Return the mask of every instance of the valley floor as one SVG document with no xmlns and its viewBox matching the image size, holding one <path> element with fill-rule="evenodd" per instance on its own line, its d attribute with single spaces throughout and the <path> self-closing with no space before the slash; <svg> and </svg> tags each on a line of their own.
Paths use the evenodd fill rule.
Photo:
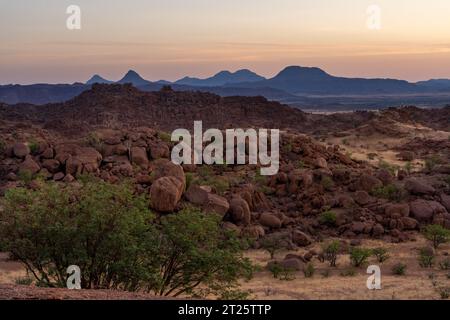
<svg viewBox="0 0 450 320">
<path fill-rule="evenodd" d="M 268 253 L 261 250 L 250 250 L 246 254 L 253 262 L 261 268 L 250 281 L 241 281 L 242 289 L 251 291 L 250 299 L 263 300 L 367 300 L 380 299 L 385 300 L 402 299 L 441 299 L 441 291 L 450 288 L 449 270 L 440 270 L 439 262 L 447 258 L 450 251 L 450 244 L 444 245 L 438 250 L 435 264 L 433 268 L 420 268 L 418 261 L 418 249 L 427 245 L 427 241 L 418 235 L 416 241 L 395 244 L 374 240 L 363 240 L 361 246 L 369 248 L 382 247 L 389 249 L 390 258 L 380 266 L 382 273 L 382 290 L 367 290 L 366 282 L 370 274 L 366 274 L 366 267 L 351 269 L 348 255 L 340 255 L 336 268 L 329 267 L 327 263 L 321 263 L 314 257 L 312 261 L 316 269 L 314 276 L 306 279 L 303 272 L 299 271 L 293 274 L 294 280 L 283 280 L 275 279 L 270 272 L 264 268 L 270 260 Z M 62 289 L 48 289 L 16 285 L 16 281 L 27 274 L 21 265 L 7 260 L 7 255 L 3 253 L 0 256 L 0 299 L 147 299 L 156 299 L 151 295 L 103 290 L 89 290 L 73 291 Z M 402 276 L 393 275 L 392 266 L 400 262 L 406 264 L 406 274 Z M 306 253 L 305 248 L 297 251 L 278 253 L 276 257 L 282 257 L 288 253 L 299 254 Z M 356 274 L 343 276 L 343 273 L 348 273 L 353 269 Z M 319 244 L 307 249 L 320 249 Z M 369 264 L 378 264 L 372 258 Z M 327 271 L 328 275 L 324 276 Z"/>
</svg>

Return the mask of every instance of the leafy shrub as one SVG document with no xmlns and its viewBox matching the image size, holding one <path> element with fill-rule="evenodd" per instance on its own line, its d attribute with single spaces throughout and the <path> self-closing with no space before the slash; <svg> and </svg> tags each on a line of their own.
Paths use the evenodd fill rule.
<svg viewBox="0 0 450 320">
<path fill-rule="evenodd" d="M 279 235 L 275 235 L 274 234 L 270 235 L 267 235 L 263 238 L 260 241 L 261 248 L 269 253 L 271 259 L 274 259 L 277 251 L 280 251 L 289 247 L 289 241 L 288 236 L 283 234 Z"/>
<path fill-rule="evenodd" d="M 326 244 L 322 247 L 324 260 L 328 261 L 331 267 L 335 267 L 337 258 L 340 248 L 340 242 L 336 240 L 328 244 Z"/>
<path fill-rule="evenodd" d="M 278 263 L 274 263 L 270 265 L 269 270 L 272 274 L 275 279 L 277 279 L 287 281 L 294 280 L 295 278 L 294 270 L 292 268 L 288 268 L 283 266 Z"/>
<path fill-rule="evenodd" d="M 284 153 L 290 153 L 292 151 L 292 147 L 293 148 L 291 143 L 287 143 L 283 145 L 282 149 Z"/>
<path fill-rule="evenodd" d="M 439 245 L 448 242 L 450 238 L 450 231 L 440 225 L 428 225 L 424 230 L 424 234 L 427 239 L 432 242 L 434 248 L 437 249 Z"/>
<path fill-rule="evenodd" d="M 165 132 L 160 131 L 160 132 L 157 133 L 158 138 L 159 138 L 163 141 L 167 143 L 171 143 L 171 135 Z"/>
<path fill-rule="evenodd" d="M 315 268 L 313 264 L 314 263 L 309 263 L 304 267 L 303 271 L 305 278 L 310 278 L 314 276 L 315 272 Z"/>
<path fill-rule="evenodd" d="M 156 292 L 161 295 L 168 295 L 177 296 L 181 294 L 199 294 L 203 296 L 207 294 L 221 294 L 233 292 L 237 284 L 237 279 L 242 276 L 250 278 L 253 270 L 249 260 L 243 257 L 242 251 L 245 244 L 238 239 L 232 231 L 225 231 L 220 226 L 220 217 L 201 212 L 190 207 L 178 213 L 163 217 L 160 239 L 161 243 L 157 248 L 157 255 L 158 259 L 157 270 L 161 270 L 161 281 L 156 282 L 151 291 Z M 207 287 L 200 290 L 195 290 L 199 285 Z"/>
<path fill-rule="evenodd" d="M 322 176 L 321 183 L 324 188 L 329 191 L 330 190 L 334 187 L 334 183 L 332 179 L 333 178 L 331 178 L 327 176 Z"/>
<path fill-rule="evenodd" d="M 39 143 L 35 142 L 37 141 L 31 140 L 33 141 L 28 142 L 28 146 L 30 150 L 30 153 L 33 154 L 37 154 L 39 152 L 40 146 L 39 148 Z"/>
<path fill-rule="evenodd" d="M 397 263 L 392 267 L 392 271 L 394 275 L 398 275 L 400 276 L 405 275 L 407 267 L 405 264 L 401 263 Z"/>
<path fill-rule="evenodd" d="M 409 174 L 412 172 L 413 166 L 412 168 L 412 164 L 409 160 L 404 166 L 404 170 Z"/>
<path fill-rule="evenodd" d="M 404 196 L 404 191 L 393 184 L 388 185 L 375 188 L 370 192 L 372 196 L 379 198 L 382 198 L 387 199 L 393 201 L 400 201 Z"/>
<path fill-rule="evenodd" d="M 52 183 L 44 184 L 38 191 L 19 188 L 9 190 L 2 201 L 4 208 L 0 213 L 0 242 L 13 258 L 23 263 L 40 286 L 64 287 L 67 279 L 66 268 L 70 265 L 78 265 L 82 271 L 81 280 L 82 288 L 99 288 L 151 292 L 157 295 L 176 296 L 183 294 L 198 295 L 231 293 L 236 288 L 238 276 L 250 276 L 252 269 L 249 261 L 242 256 L 243 245 L 233 234 L 221 229 L 218 217 L 187 208 L 179 213 L 162 218 L 160 224 L 154 220 L 154 216 L 148 208 L 148 198 L 134 195 L 132 187 L 127 184 L 112 185 L 101 181 L 92 180 L 83 182 L 81 187 L 69 185 L 63 187 Z"/>
<path fill-rule="evenodd" d="M 389 257 L 390 257 L 387 249 L 379 247 L 380 248 L 376 248 L 372 249 L 372 253 L 376 258 L 379 263 L 382 263 L 389 259 Z"/>
<path fill-rule="evenodd" d="M 201 170 L 200 171 L 200 177 L 191 180 L 191 183 L 195 181 L 196 184 L 201 185 L 206 185 L 211 187 L 215 189 L 218 194 L 222 194 L 227 191 L 230 187 L 230 185 L 228 181 L 225 177 L 220 177 L 215 176 L 213 171 L 211 171 L 208 169 L 203 169 Z"/>
<path fill-rule="evenodd" d="M 321 214 L 319 218 L 319 222 L 322 224 L 330 226 L 335 226 L 336 224 L 337 218 L 336 213 L 335 213 L 332 211 L 326 211 L 322 213 Z"/>
<path fill-rule="evenodd" d="M 395 175 L 397 170 L 398 170 L 398 167 L 394 165 L 392 165 L 384 161 L 379 161 L 379 165 L 378 163 L 379 168 L 387 170 L 390 174 L 394 176 Z"/>
<path fill-rule="evenodd" d="M 352 266 L 357 267 L 359 267 L 366 263 L 368 259 L 372 254 L 372 253 L 371 249 L 363 248 L 359 247 L 355 247 L 350 250 L 350 259 Z"/>
<path fill-rule="evenodd" d="M 439 292 L 441 299 L 445 300 L 449 299 L 450 295 L 450 288 L 446 287 L 447 288 L 441 288 L 440 287 Z"/>
<path fill-rule="evenodd" d="M 435 167 L 437 165 L 441 163 L 442 163 L 442 158 L 441 160 L 440 156 L 435 154 L 436 155 L 431 155 L 431 156 L 425 159 L 425 167 L 428 172 L 432 171 Z"/>
<path fill-rule="evenodd" d="M 443 270 L 450 270 L 450 258 L 447 258 L 445 259 L 439 263 L 440 268 Z"/>
<path fill-rule="evenodd" d="M 20 170 L 18 173 L 18 177 L 20 181 L 21 181 L 25 184 L 29 184 L 33 179 L 33 173 L 27 170 Z"/>
<path fill-rule="evenodd" d="M 105 152 L 103 152 L 105 147 L 104 144 L 95 132 L 90 132 L 85 139 L 85 141 L 86 145 L 91 147 L 103 154 Z"/>
<path fill-rule="evenodd" d="M 419 265 L 423 268 L 430 268 L 433 266 L 435 257 L 434 252 L 430 249 L 432 248 L 421 248 L 419 252 Z"/>
</svg>

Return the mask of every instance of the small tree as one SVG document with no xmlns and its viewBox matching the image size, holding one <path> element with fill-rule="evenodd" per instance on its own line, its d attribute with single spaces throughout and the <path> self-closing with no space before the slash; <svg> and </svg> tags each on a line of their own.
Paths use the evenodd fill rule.
<svg viewBox="0 0 450 320">
<path fill-rule="evenodd" d="M 389 259 L 389 257 L 390 257 L 387 249 L 379 247 L 380 248 L 376 248 L 372 249 L 372 253 L 376 258 L 379 263 L 382 263 Z"/>
<path fill-rule="evenodd" d="M 324 259 L 328 261 L 329 262 L 331 267 L 336 267 L 336 263 L 338 254 L 340 249 L 340 242 L 336 240 L 330 243 L 325 245 L 322 247 Z"/>
<path fill-rule="evenodd" d="M 355 267 L 359 267 L 366 263 L 368 258 L 372 255 L 372 251 L 370 249 L 357 247 L 356 248 L 352 248 L 350 251 L 350 256 L 351 264 Z"/>
<path fill-rule="evenodd" d="M 423 268 L 430 268 L 432 267 L 434 263 L 435 255 L 432 248 L 430 247 L 424 247 L 426 248 L 421 248 L 419 252 L 419 265 Z"/>
<path fill-rule="evenodd" d="M 233 297 L 237 291 L 237 280 L 242 276 L 251 276 L 252 266 L 242 253 L 244 245 L 233 233 L 222 229 L 217 215 L 203 213 L 195 209 L 188 208 L 176 214 L 163 217 L 159 223 L 148 208 L 148 198 L 134 194 L 132 186 L 127 184 L 112 185 L 104 182 L 85 178 L 80 186 L 72 185 L 43 184 L 37 191 L 19 188 L 8 191 L 2 202 L 4 210 L 0 211 L 0 247 L 11 253 L 13 258 L 22 262 L 40 286 L 64 287 L 68 276 L 66 272 L 68 265 L 78 265 L 81 270 L 81 287 L 87 289 L 113 289 L 151 292 L 158 295 L 175 296 L 179 295 Z"/>
<path fill-rule="evenodd" d="M 270 256 L 270 259 L 274 259 L 275 257 L 276 252 L 289 248 L 290 240 L 287 234 L 272 234 L 270 235 L 266 235 L 260 242 L 261 248 L 268 252 Z"/>
<path fill-rule="evenodd" d="M 426 238 L 432 242 L 434 248 L 437 249 L 441 243 L 442 244 L 448 242 L 450 238 L 450 231 L 440 225 L 433 224 L 435 225 L 428 225 L 424 230 L 424 234 Z"/>
<path fill-rule="evenodd" d="M 220 228 L 220 219 L 218 215 L 203 213 L 195 208 L 188 208 L 178 213 L 163 217 L 161 224 L 161 237 L 157 255 L 161 272 L 161 282 L 147 289 L 159 295 L 170 296 L 177 296 L 185 294 L 204 296 L 209 294 L 220 295 L 228 294 L 236 288 L 238 278 L 242 276 L 251 277 L 252 267 L 248 259 L 242 256 L 243 244 L 232 231 L 226 231 Z"/>
<path fill-rule="evenodd" d="M 405 264 L 401 263 L 397 263 L 392 267 L 392 271 L 394 275 L 401 275 L 399 276 L 405 275 L 407 267 Z"/>
</svg>

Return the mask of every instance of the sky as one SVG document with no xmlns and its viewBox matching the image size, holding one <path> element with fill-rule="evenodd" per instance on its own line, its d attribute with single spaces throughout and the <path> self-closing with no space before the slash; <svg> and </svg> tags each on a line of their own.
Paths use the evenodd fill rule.
<svg viewBox="0 0 450 320">
<path fill-rule="evenodd" d="M 149 80 L 175 80 L 186 76 L 207 77 L 221 70 L 235 71 L 244 68 L 250 69 L 266 77 L 273 77 L 287 65 L 316 66 L 338 76 L 395 78 L 415 81 L 433 78 L 450 78 L 450 0 L 126 0 L 0 0 L 0 84 L 17 83 L 61 83 L 84 82 L 96 73 L 112 80 L 119 80 L 127 70 L 133 69 Z M 81 30 L 69 30 L 65 24 L 70 15 L 65 12 L 69 5 L 77 5 L 81 10 Z M 374 4 L 380 9 L 379 20 L 367 9 Z M 368 28 L 368 21 L 379 22 L 380 29 Z"/>
</svg>

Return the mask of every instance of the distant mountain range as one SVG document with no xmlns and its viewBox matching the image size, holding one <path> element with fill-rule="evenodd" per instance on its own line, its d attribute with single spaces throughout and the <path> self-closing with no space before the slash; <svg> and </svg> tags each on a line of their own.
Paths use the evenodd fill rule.
<svg viewBox="0 0 450 320">
<path fill-rule="evenodd" d="M 65 101 L 90 88 L 92 84 L 99 83 L 105 84 L 116 83 L 122 84 L 129 83 L 144 91 L 158 91 L 165 85 L 171 85 L 174 90 L 183 91 L 198 91 L 211 92 L 223 96 L 254 96 L 258 95 L 292 105 L 302 106 L 310 104 L 312 99 L 320 99 L 320 101 L 332 96 L 343 97 L 349 96 L 368 97 L 377 97 L 397 95 L 401 98 L 397 101 L 407 103 L 413 103 L 417 100 L 409 98 L 404 100 L 403 97 L 420 96 L 421 102 L 429 100 L 423 100 L 424 94 L 434 101 L 434 94 L 440 94 L 439 103 L 448 102 L 447 93 L 450 98 L 450 79 L 435 79 L 413 83 L 402 80 L 392 79 L 374 79 L 337 77 L 329 74 L 320 68 L 312 67 L 289 66 L 278 73 L 275 77 L 267 79 L 247 69 L 239 70 L 235 72 L 222 71 L 210 77 L 202 79 L 191 77 L 186 77 L 173 82 L 163 80 L 152 82 L 141 77 L 136 71 L 130 70 L 118 81 L 107 80 L 100 75 L 96 74 L 85 83 L 63 84 L 6 85 L 0 86 L 0 102 L 11 104 L 22 103 L 45 104 Z M 364 105 L 364 98 L 360 98 L 362 105 Z"/>
</svg>

